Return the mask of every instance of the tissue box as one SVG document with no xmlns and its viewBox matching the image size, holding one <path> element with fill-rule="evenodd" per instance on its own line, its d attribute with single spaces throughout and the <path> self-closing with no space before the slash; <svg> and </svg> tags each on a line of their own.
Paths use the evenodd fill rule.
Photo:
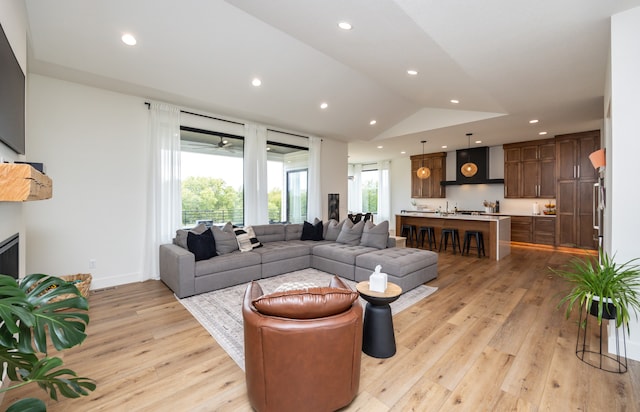
<svg viewBox="0 0 640 412">
<path fill-rule="evenodd" d="M 376 292 L 385 292 L 387 287 L 387 273 L 374 273 L 370 276 L 369 287 L 370 290 Z"/>
</svg>

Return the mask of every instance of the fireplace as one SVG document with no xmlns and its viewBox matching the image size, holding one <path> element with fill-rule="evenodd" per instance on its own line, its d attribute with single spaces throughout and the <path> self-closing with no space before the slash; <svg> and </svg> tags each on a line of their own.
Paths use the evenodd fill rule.
<svg viewBox="0 0 640 412">
<path fill-rule="evenodd" d="M 1 242 L 0 243 L 0 274 L 9 275 L 18 280 L 19 272 L 19 234 L 16 234 Z"/>
</svg>

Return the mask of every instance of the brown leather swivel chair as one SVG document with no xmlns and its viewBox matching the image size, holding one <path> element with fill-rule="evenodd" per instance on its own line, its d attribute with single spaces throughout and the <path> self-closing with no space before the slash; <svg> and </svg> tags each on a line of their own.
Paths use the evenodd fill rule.
<svg viewBox="0 0 640 412">
<path fill-rule="evenodd" d="M 358 295 L 335 276 L 327 288 L 315 288 L 264 295 L 258 282 L 252 282 L 246 289 L 243 305 L 245 368 L 248 397 L 253 408 L 260 412 L 273 411 L 333 411 L 349 404 L 357 394 L 359 386 L 362 342 L 362 308 L 358 300 Z"/>
</svg>

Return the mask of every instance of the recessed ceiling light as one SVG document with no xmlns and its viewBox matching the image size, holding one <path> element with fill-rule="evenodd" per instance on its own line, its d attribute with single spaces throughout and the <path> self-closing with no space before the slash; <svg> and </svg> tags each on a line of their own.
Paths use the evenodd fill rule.
<svg viewBox="0 0 640 412">
<path fill-rule="evenodd" d="M 121 40 L 126 44 L 130 46 L 136 45 L 137 41 L 133 35 L 129 33 L 126 33 L 122 35 Z"/>
<path fill-rule="evenodd" d="M 442 145 L 444 146 L 441 146 L 441 148 L 445 149 L 449 146 L 446 145 Z"/>
<path fill-rule="evenodd" d="M 528 122 L 531 124 L 539 123 L 538 122 L 539 120 L 537 119 L 533 119 Z"/>
<path fill-rule="evenodd" d="M 380 145 L 376 147 L 379 149 L 382 149 L 383 147 L 384 146 Z"/>
<path fill-rule="evenodd" d="M 320 108 L 322 109 L 326 109 L 328 106 L 329 105 L 325 102 L 324 102 L 320 104 Z"/>
<path fill-rule="evenodd" d="M 377 122 L 375 119 L 373 120 L 371 120 L 369 124 L 371 125 L 375 125 Z"/>
<path fill-rule="evenodd" d="M 459 100 L 456 99 L 452 99 L 451 98 L 450 103 L 455 104 L 459 104 Z"/>
<path fill-rule="evenodd" d="M 256 87 L 262 86 L 261 85 L 261 80 L 258 78 L 254 78 L 252 81 L 252 85 Z"/>
<path fill-rule="evenodd" d="M 407 74 L 411 75 L 412 76 L 416 76 L 418 73 L 418 71 L 413 69 L 409 69 L 408 71 L 407 69 Z"/>
<path fill-rule="evenodd" d="M 406 151 L 402 151 L 399 153 L 403 154 L 406 154 Z"/>
<path fill-rule="evenodd" d="M 548 133 L 545 131 L 541 131 L 543 132 L 539 132 L 539 135 L 545 135 Z"/>
<path fill-rule="evenodd" d="M 476 140 L 475 143 L 478 144 L 482 143 L 482 141 L 480 140 Z"/>
<path fill-rule="evenodd" d="M 345 30 L 350 30 L 352 29 L 352 25 L 349 23 L 345 21 L 341 21 L 343 22 L 339 22 L 338 25 L 339 28 Z"/>
</svg>

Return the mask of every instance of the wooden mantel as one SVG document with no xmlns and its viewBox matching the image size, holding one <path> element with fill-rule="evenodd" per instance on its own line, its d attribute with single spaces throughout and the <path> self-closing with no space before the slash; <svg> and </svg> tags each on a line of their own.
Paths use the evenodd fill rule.
<svg viewBox="0 0 640 412">
<path fill-rule="evenodd" d="M 0 201 L 28 201 L 48 199 L 52 197 L 52 180 L 28 164 L 16 164 L 4 163 L 0 165 Z"/>
</svg>

